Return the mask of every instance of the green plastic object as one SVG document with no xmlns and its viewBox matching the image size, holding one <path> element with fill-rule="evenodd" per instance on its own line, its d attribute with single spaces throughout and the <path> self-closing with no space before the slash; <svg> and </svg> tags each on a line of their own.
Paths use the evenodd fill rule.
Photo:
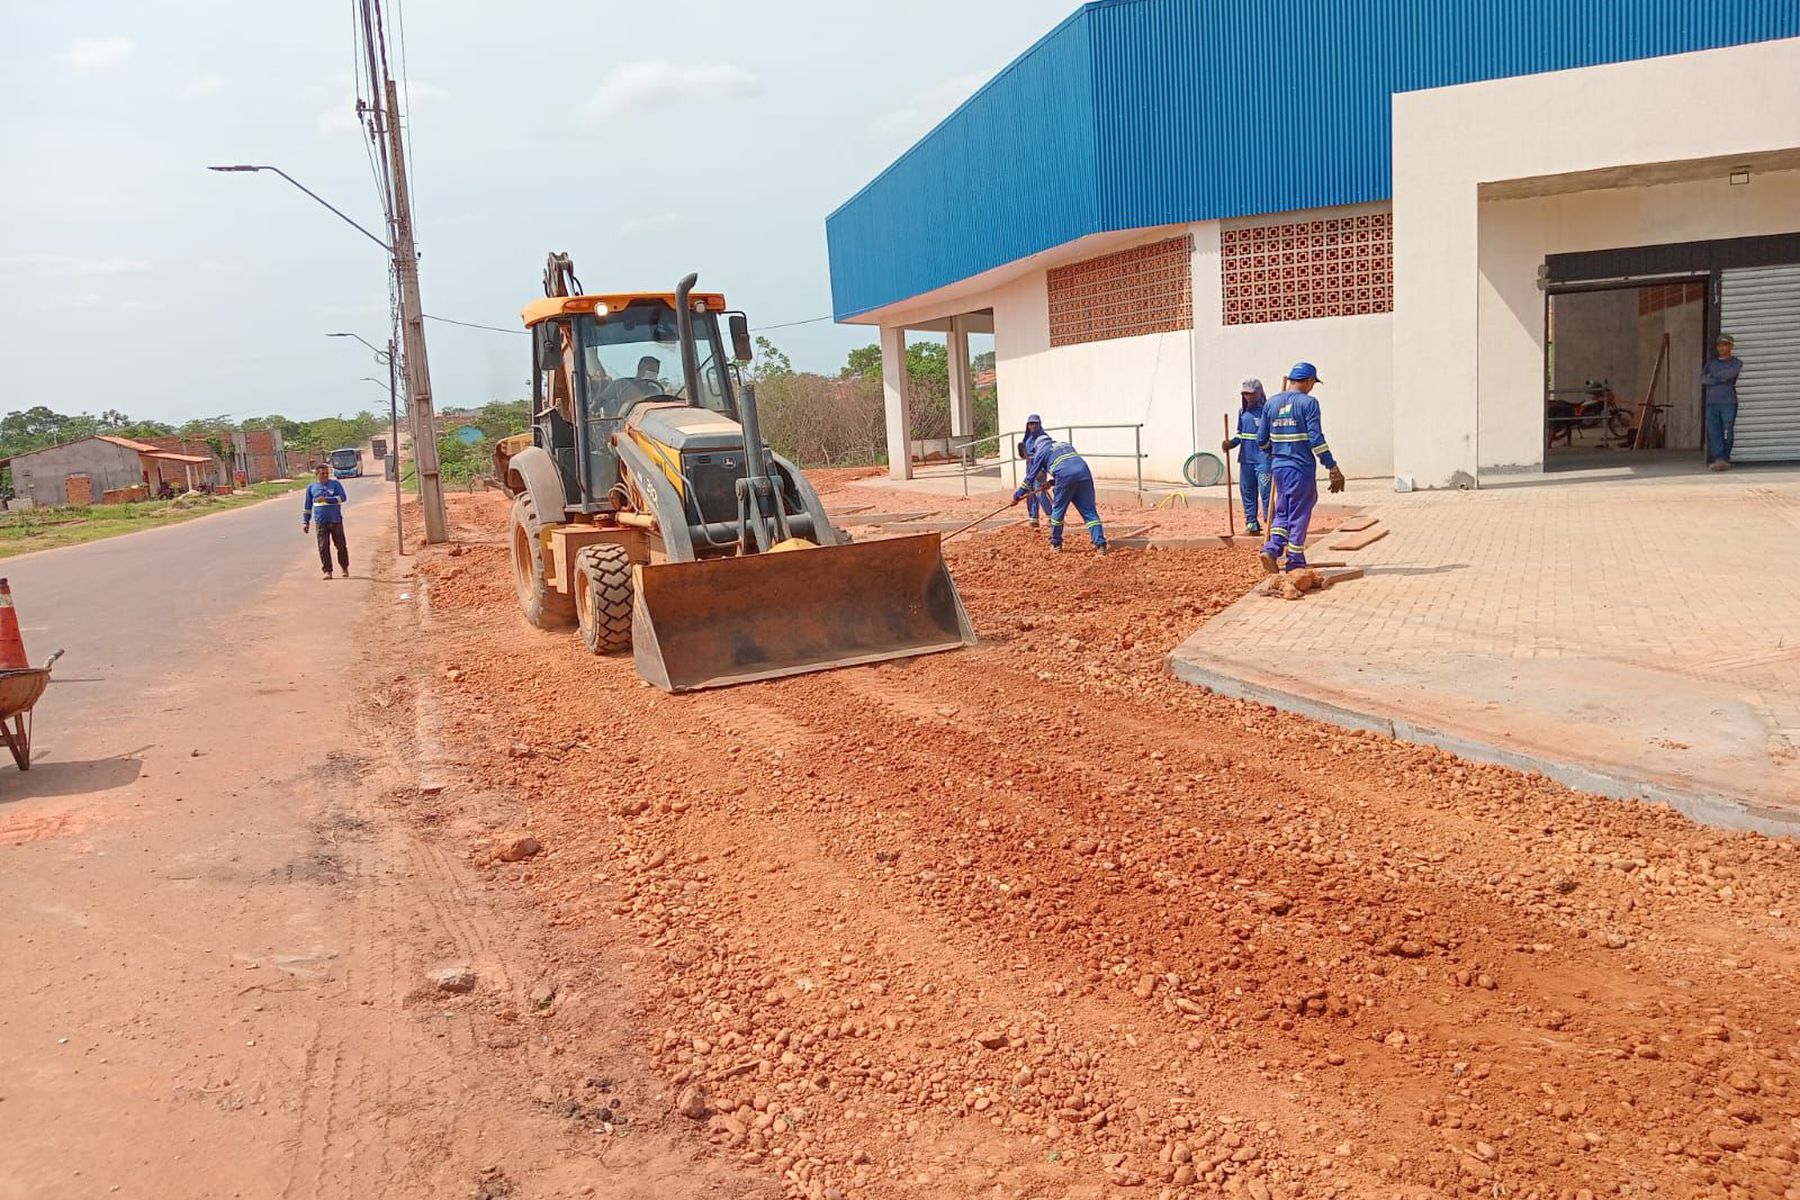
<svg viewBox="0 0 1800 1200">
<path fill-rule="evenodd" d="M 1224 478 L 1225 464 L 1217 454 L 1202 451 L 1191 455 L 1184 463 L 1182 471 L 1185 480 L 1190 486 L 1201 487 L 1210 486 L 1218 483 Z"/>
</svg>

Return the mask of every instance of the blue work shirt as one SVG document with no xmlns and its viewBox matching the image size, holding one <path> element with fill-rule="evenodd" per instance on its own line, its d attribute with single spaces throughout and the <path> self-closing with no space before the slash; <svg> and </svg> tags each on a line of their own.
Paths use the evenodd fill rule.
<svg viewBox="0 0 1800 1200">
<path fill-rule="evenodd" d="M 1743 365 L 1739 358 L 1734 357 L 1709 359 L 1701 368 L 1700 379 L 1703 389 L 1703 400 L 1706 405 L 1735 406 L 1738 402 L 1736 383 Z"/>
<path fill-rule="evenodd" d="M 313 482 L 306 489 L 303 513 L 303 525 L 313 522 L 320 524 L 341 524 L 343 520 L 341 506 L 347 499 L 347 492 L 337 479 L 329 479 L 325 483 Z"/>
<path fill-rule="evenodd" d="M 1319 404 L 1309 394 L 1296 391 L 1284 391 L 1269 399 L 1263 404 L 1258 444 L 1269 456 L 1271 466 L 1302 470 L 1309 474 L 1316 472 L 1315 459 L 1329 469 L 1336 469 L 1336 463 L 1322 433 Z"/>
<path fill-rule="evenodd" d="M 1262 466 L 1267 462 L 1266 457 L 1259 445 L 1263 412 L 1266 407 L 1267 401 L 1262 405 L 1244 408 L 1238 414 L 1236 431 L 1231 439 L 1237 446 L 1240 465 L 1246 467 Z"/>
<path fill-rule="evenodd" d="M 1047 474 L 1052 482 L 1069 482 L 1077 479 L 1090 477 L 1089 467 L 1070 443 L 1055 441 L 1047 436 L 1039 438 L 1033 446 L 1025 475 L 1028 481 L 1039 480 L 1041 472 Z M 1028 485 L 1018 489 L 1014 497 L 1015 501 L 1022 498 L 1032 488 Z"/>
</svg>

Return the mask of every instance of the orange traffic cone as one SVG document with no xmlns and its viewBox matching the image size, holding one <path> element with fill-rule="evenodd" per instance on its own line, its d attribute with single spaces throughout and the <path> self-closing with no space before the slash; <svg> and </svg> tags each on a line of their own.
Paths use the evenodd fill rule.
<svg viewBox="0 0 1800 1200">
<path fill-rule="evenodd" d="M 28 667 L 29 663 L 20 630 L 8 581 L 0 577 L 0 669 L 8 670 Z"/>
</svg>

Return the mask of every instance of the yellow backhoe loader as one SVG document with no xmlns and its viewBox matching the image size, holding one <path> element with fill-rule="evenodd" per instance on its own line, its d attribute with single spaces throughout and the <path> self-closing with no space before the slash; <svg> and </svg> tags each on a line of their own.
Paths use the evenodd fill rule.
<svg viewBox="0 0 1800 1200">
<path fill-rule="evenodd" d="M 761 440 L 753 388 L 739 381 L 738 365 L 751 359 L 748 321 L 718 294 L 696 292 L 696 275 L 684 277 L 672 293 L 590 294 L 583 292 L 567 255 L 551 254 L 545 272 L 545 297 L 522 310 L 533 348 L 533 422 L 530 431 L 495 448 L 495 476 L 513 498 L 510 545 L 519 602 L 528 620 L 543 629 L 578 627 L 582 641 L 594 654 L 632 649 L 640 676 L 666 691 L 691 690 L 955 649 L 974 642 L 972 630 L 933 533 L 856 544 L 832 525 L 807 476 Z"/>
</svg>

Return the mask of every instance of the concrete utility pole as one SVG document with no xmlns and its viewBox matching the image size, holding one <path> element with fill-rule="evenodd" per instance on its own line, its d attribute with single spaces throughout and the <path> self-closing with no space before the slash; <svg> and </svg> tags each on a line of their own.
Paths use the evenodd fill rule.
<svg viewBox="0 0 1800 1200">
<path fill-rule="evenodd" d="M 414 437 L 413 455 L 428 544 L 438 544 L 447 540 L 447 526 L 426 347 L 403 142 L 399 122 L 396 84 L 390 76 L 385 85 L 386 120 L 394 203 L 394 267 L 400 295 L 402 345 L 407 376 L 409 413 Z"/>
</svg>

